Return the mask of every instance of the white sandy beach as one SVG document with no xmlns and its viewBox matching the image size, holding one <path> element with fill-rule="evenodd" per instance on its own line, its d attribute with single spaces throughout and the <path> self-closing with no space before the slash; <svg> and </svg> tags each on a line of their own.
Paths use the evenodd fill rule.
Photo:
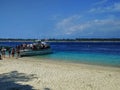
<svg viewBox="0 0 120 90">
<path fill-rule="evenodd" d="M 14 59 L 16 58 L 5 58 L 4 60 L 0 60 L 0 90 L 120 90 L 120 68 L 111 67 L 107 67 L 91 65 L 80 64 L 72 63 L 60 62 L 56 61 L 44 60 L 36 60 L 32 58 L 28 58 L 24 57 L 25 58 Z"/>
</svg>

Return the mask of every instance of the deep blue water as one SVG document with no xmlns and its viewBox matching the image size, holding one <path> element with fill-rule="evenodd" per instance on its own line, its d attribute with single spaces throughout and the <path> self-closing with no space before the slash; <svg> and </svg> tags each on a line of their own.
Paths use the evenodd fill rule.
<svg viewBox="0 0 120 90">
<path fill-rule="evenodd" d="M 107 65 L 115 66 L 120 67 L 120 42 L 51 42 L 48 44 L 50 44 L 53 51 L 53 53 L 52 54 L 37 56 L 34 57 L 37 58 L 42 58 L 56 60 L 66 61 L 79 62 L 92 64 Z M 1 42 L 0 45 L 8 45 L 14 47 L 19 44 L 21 44 L 24 42 Z M 32 42 L 28 42 L 26 43 L 30 43 Z"/>
</svg>

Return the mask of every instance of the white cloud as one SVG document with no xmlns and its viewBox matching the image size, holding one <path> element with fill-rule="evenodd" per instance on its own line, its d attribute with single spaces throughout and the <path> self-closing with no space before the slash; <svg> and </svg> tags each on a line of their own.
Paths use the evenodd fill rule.
<svg viewBox="0 0 120 90">
<path fill-rule="evenodd" d="M 89 21 L 83 22 L 85 23 L 81 22 L 77 22 L 81 19 L 76 17 L 77 16 L 73 17 L 73 16 L 68 18 L 61 20 L 63 21 L 58 22 L 56 26 L 56 31 L 57 29 L 58 33 L 64 35 L 62 34 L 66 35 L 64 34 L 69 35 L 71 35 L 75 33 L 80 33 L 87 32 L 87 34 L 92 34 L 95 32 L 92 32 L 97 30 L 103 32 L 101 31 L 110 32 L 112 29 L 112 31 L 116 30 L 120 30 L 120 20 L 114 19 L 116 18 L 111 18 L 100 20 L 101 19 L 96 19 Z"/>
<path fill-rule="evenodd" d="M 70 33 L 74 32 L 75 28 L 75 23 L 82 17 L 78 15 L 75 15 L 64 19 L 56 24 L 56 29 L 59 30 L 64 30 L 64 34 L 72 34 Z"/>
<path fill-rule="evenodd" d="M 111 5 L 110 6 L 102 7 L 93 8 L 88 11 L 90 12 L 103 13 L 106 12 L 120 12 L 120 3 L 115 3 Z"/>
</svg>

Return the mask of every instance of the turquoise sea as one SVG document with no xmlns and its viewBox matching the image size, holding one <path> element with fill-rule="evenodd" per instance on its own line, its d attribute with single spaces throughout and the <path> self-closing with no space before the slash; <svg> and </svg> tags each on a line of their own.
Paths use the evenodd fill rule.
<svg viewBox="0 0 120 90">
<path fill-rule="evenodd" d="M 69 61 L 77 63 L 82 63 L 91 64 L 104 65 L 113 66 L 120 67 L 120 56 L 118 55 L 111 55 L 105 54 L 91 53 L 83 53 L 69 52 L 58 52 L 56 53 L 51 54 L 47 55 L 39 56 L 33 56 L 36 58 L 50 59 L 53 60 L 65 61 Z"/>
<path fill-rule="evenodd" d="M 120 67 L 120 42 L 49 42 L 49 43 L 51 47 L 53 52 L 52 54 L 44 55 L 34 56 L 33 58 L 47 59 L 54 60 L 65 61 L 79 63 L 95 64 L 100 65 L 111 66 Z M 14 47 L 19 44 L 24 43 L 24 42 L 0 42 L 0 45 L 6 45 Z M 27 43 L 32 43 L 30 42 L 25 42 Z"/>
<path fill-rule="evenodd" d="M 120 67 L 120 42 L 53 42 L 49 44 L 52 46 L 53 52 L 54 53 L 46 55 L 40 56 L 34 56 L 37 58 L 41 58 L 54 60 L 65 61 L 69 61 L 77 63 L 82 63 L 93 64 L 109 66 L 113 66 Z"/>
</svg>

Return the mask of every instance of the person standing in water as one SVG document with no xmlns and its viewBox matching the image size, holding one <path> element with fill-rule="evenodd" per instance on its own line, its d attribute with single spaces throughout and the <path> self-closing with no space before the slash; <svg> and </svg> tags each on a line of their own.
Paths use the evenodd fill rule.
<svg viewBox="0 0 120 90">
<path fill-rule="evenodd" d="M 15 53 L 15 49 L 13 47 L 12 49 L 12 57 L 14 57 Z"/>
<path fill-rule="evenodd" d="M 1 52 L 3 58 L 5 58 L 6 50 L 4 47 L 2 47 Z"/>
<path fill-rule="evenodd" d="M 9 59 L 11 55 L 11 48 L 8 49 Z"/>
<path fill-rule="evenodd" d="M 2 56 L 0 52 L 0 60 L 2 60 Z"/>
<path fill-rule="evenodd" d="M 16 46 L 16 48 L 17 58 L 21 57 L 20 56 L 20 46 Z"/>
</svg>

